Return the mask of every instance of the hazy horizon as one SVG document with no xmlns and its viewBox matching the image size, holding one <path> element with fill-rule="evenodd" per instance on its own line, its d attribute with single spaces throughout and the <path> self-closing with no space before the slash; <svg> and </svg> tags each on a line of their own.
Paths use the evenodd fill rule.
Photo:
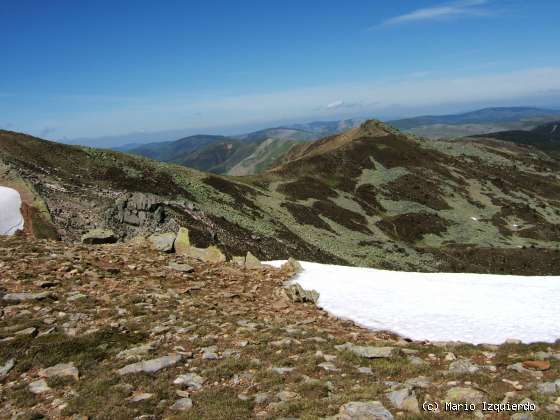
<svg viewBox="0 0 560 420">
<path fill-rule="evenodd" d="M 66 1 L 49 4 L 21 2 L 4 5 L 0 10 L 4 23 L 1 43 L 6 60 L 0 80 L 0 128 L 25 132 L 44 138 L 70 142 L 102 138 L 155 135 L 160 142 L 167 132 L 172 137 L 196 134 L 237 134 L 268 127 L 301 122 L 366 117 L 386 120 L 430 114 L 448 114 L 495 106 L 531 106 L 554 109 L 560 106 L 560 57 L 553 53 L 559 29 L 555 18 L 560 11 L 560 3 L 547 1 L 531 4 L 518 0 L 488 0 L 416 1 L 383 3 L 357 2 L 350 7 L 334 1 L 324 1 L 320 8 L 294 1 L 262 4 L 250 1 L 205 3 L 170 1 L 163 5 L 145 1 L 116 4 L 104 1 L 89 5 Z"/>
</svg>

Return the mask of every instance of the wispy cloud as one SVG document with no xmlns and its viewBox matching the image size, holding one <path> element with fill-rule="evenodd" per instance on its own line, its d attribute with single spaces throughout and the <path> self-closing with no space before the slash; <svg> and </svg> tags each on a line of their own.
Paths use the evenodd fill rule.
<svg viewBox="0 0 560 420">
<path fill-rule="evenodd" d="M 489 0 L 460 0 L 454 2 L 446 3 L 436 6 L 417 9 L 407 13 L 387 19 L 380 24 L 373 27 L 391 26 L 421 21 L 426 21 L 464 16 L 474 16 L 487 15 L 490 11 L 485 7 Z"/>
</svg>

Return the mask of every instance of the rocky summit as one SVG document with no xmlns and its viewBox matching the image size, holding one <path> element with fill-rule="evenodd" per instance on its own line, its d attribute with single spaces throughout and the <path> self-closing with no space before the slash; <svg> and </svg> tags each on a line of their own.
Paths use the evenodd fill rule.
<svg viewBox="0 0 560 420">
<path fill-rule="evenodd" d="M 239 257 L 233 261 L 204 261 L 184 251 L 180 254 L 156 249 L 145 240 L 111 244 L 73 244 L 18 235 L 0 238 L 0 418 L 107 419 L 217 419 L 282 418 L 359 420 L 405 418 L 504 418 L 551 419 L 560 416 L 560 343 L 525 345 L 513 340 L 499 346 L 446 342 L 406 341 L 390 333 L 368 331 L 350 322 L 333 317 L 315 305 L 315 295 L 300 288 L 287 290 L 286 283 L 301 269 L 294 259 L 279 269 L 256 263 L 256 257 Z M 482 402 L 510 404 L 525 403 L 536 410 L 501 413 L 482 411 Z M 444 411 L 443 406 L 463 402 L 476 404 L 475 411 Z M 434 414 L 424 410 L 425 403 L 439 403 L 440 410 Z M 251 266 L 239 263 L 248 259 Z"/>
</svg>

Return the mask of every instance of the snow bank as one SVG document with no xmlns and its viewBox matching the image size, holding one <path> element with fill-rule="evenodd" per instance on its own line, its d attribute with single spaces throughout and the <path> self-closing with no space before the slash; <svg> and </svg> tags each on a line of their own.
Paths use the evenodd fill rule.
<svg viewBox="0 0 560 420">
<path fill-rule="evenodd" d="M 0 186 L 0 235 L 12 235 L 18 230 L 23 229 L 24 221 L 21 212 L 21 199 L 20 195 L 16 190 L 9 188 Z"/>
<path fill-rule="evenodd" d="M 460 341 L 472 343 L 500 344 L 509 338 L 516 338 L 526 342 L 546 341 L 553 342 L 560 338 L 560 276 L 529 277 L 454 273 L 416 273 L 388 271 L 367 268 L 349 267 L 302 262 L 303 271 L 295 280 L 305 289 L 314 289 L 321 293 L 318 304 L 325 310 L 339 317 L 349 319 L 367 328 L 392 331 L 402 336 L 417 340 L 446 341 Z M 284 261 L 274 261 L 267 264 L 280 266 Z"/>
</svg>

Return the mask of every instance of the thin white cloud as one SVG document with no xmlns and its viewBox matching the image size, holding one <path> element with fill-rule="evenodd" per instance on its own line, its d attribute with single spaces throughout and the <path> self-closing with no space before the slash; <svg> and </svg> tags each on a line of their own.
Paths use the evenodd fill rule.
<svg viewBox="0 0 560 420">
<path fill-rule="evenodd" d="M 344 101 L 340 100 L 338 100 L 331 103 L 330 103 L 325 107 L 328 109 L 332 109 L 339 108 L 343 106 L 344 106 Z"/>
<path fill-rule="evenodd" d="M 442 5 L 413 10 L 411 12 L 390 18 L 375 27 L 384 26 L 390 26 L 421 21 L 427 21 L 462 16 L 484 15 L 488 14 L 488 10 L 482 6 L 487 4 L 489 0 L 460 0 L 455 2 L 440 4 Z"/>
</svg>

